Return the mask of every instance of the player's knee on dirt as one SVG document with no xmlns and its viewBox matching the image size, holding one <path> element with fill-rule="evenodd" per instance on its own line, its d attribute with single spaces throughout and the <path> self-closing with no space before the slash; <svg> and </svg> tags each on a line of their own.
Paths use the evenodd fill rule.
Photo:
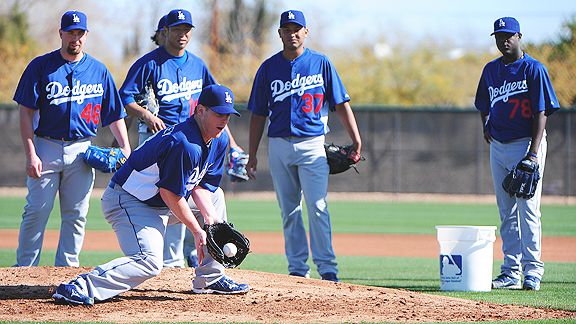
<svg viewBox="0 0 576 324">
<path fill-rule="evenodd" d="M 163 259 L 161 256 L 157 256 L 149 254 L 140 254 L 131 258 L 136 261 L 137 267 L 135 267 L 139 270 L 135 270 L 132 277 L 140 277 L 143 281 L 154 277 L 159 275 L 163 268 Z"/>
</svg>

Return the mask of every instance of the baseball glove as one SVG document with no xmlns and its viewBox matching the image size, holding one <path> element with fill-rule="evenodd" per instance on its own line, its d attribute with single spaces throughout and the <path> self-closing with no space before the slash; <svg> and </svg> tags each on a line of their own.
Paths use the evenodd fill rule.
<svg viewBox="0 0 576 324">
<path fill-rule="evenodd" d="M 206 244 L 208 251 L 213 258 L 227 268 L 234 268 L 240 265 L 250 251 L 250 242 L 244 235 L 234 228 L 231 223 L 224 222 L 222 223 L 217 223 L 210 225 L 205 225 L 204 229 L 207 235 Z M 237 246 L 237 251 L 235 255 L 231 257 L 226 256 L 223 251 L 223 246 L 228 243 L 232 243 Z"/>
<path fill-rule="evenodd" d="M 102 172 L 107 173 L 112 173 L 116 171 L 125 163 L 127 159 L 119 148 L 104 148 L 92 145 L 87 149 L 84 155 L 84 161 L 90 166 Z"/>
<path fill-rule="evenodd" d="M 347 170 L 352 167 L 358 174 L 358 171 L 354 165 L 360 161 L 366 159 L 362 156 L 358 156 L 353 149 L 353 145 L 341 146 L 333 144 L 329 144 L 325 143 L 324 146 L 328 163 L 329 164 L 330 174 L 336 174 L 341 173 Z"/>
<path fill-rule="evenodd" d="M 227 173 L 231 178 L 231 182 L 243 182 L 249 180 L 246 168 L 247 162 L 248 164 L 249 155 L 242 151 L 232 148 L 230 148 L 228 156 L 228 168 Z"/>
<path fill-rule="evenodd" d="M 503 188 L 511 197 L 515 196 L 518 198 L 530 199 L 534 196 L 539 179 L 540 181 L 539 167 L 538 163 L 529 159 L 523 159 L 516 165 L 504 179 L 502 184 Z"/>
<path fill-rule="evenodd" d="M 148 110 L 155 116 L 157 116 L 159 111 L 159 104 L 154 92 L 152 85 L 149 82 L 145 87 L 143 93 L 134 96 L 136 103 L 142 107 Z"/>
<path fill-rule="evenodd" d="M 142 107 L 150 111 L 154 116 L 158 115 L 160 107 L 159 108 L 159 103 L 155 95 L 152 85 L 149 83 L 147 83 L 144 89 L 143 93 L 134 96 L 135 102 Z M 146 133 L 150 131 L 147 124 L 139 117 L 139 121 L 138 128 L 140 133 Z"/>
</svg>

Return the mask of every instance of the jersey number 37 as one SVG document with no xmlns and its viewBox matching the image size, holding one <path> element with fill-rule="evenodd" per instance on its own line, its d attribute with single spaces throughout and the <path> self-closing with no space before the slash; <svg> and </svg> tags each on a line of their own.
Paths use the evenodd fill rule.
<svg viewBox="0 0 576 324">
<path fill-rule="evenodd" d="M 306 93 L 302 95 L 302 99 L 304 100 L 304 105 L 302 106 L 302 110 L 306 113 L 310 113 L 313 109 L 315 114 L 316 114 L 321 110 L 324 99 L 324 94 L 320 93 L 312 94 Z M 318 100 L 316 104 L 317 105 L 313 105 L 315 100 Z"/>
</svg>

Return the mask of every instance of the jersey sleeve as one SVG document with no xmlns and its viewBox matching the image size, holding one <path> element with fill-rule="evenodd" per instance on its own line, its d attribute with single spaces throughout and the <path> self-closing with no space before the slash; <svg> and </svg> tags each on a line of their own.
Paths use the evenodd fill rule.
<svg viewBox="0 0 576 324">
<path fill-rule="evenodd" d="M 529 81 L 530 97 L 533 112 L 538 112 L 545 111 L 548 116 L 560 108 L 559 103 L 554 90 L 546 67 L 542 64 L 539 63 L 534 65 L 534 70 Z"/>
<path fill-rule="evenodd" d="M 110 73 L 107 70 L 105 74 L 106 75 L 104 83 L 106 88 L 102 106 L 101 115 L 101 123 L 103 127 L 107 126 L 114 122 L 127 116 L 115 83 Z"/>
<path fill-rule="evenodd" d="M 159 181 L 155 184 L 159 188 L 163 188 L 181 197 L 186 197 L 189 193 L 186 186 L 188 179 L 190 179 L 194 172 L 199 172 L 199 167 L 194 168 L 193 166 L 198 166 L 200 158 L 196 150 L 186 149 L 184 142 L 175 142 L 164 148 L 166 152 L 158 162 L 159 174 Z"/>
<path fill-rule="evenodd" d="M 119 91 L 122 103 L 125 105 L 135 102 L 134 96 L 141 94 L 144 90 L 148 80 L 152 80 L 153 68 L 150 66 L 154 63 L 151 61 L 147 61 L 145 56 L 134 63 L 129 70 L 125 79 Z"/>
<path fill-rule="evenodd" d="M 20 79 L 13 98 L 14 101 L 23 106 L 33 109 L 38 109 L 38 101 L 40 97 L 40 94 L 38 90 L 40 80 L 39 71 L 40 65 L 38 61 L 40 58 L 36 58 L 27 66 Z"/>
<path fill-rule="evenodd" d="M 270 92 L 267 86 L 266 67 L 266 62 L 261 65 L 256 74 L 253 84 L 250 97 L 248 102 L 247 109 L 253 113 L 257 115 L 264 116 L 268 116 L 269 112 L 268 108 L 270 100 Z"/>
<path fill-rule="evenodd" d="M 329 58 L 325 57 L 324 66 L 324 78 L 326 90 L 326 98 L 328 102 L 330 110 L 334 110 L 336 105 L 339 104 L 350 101 L 350 98 L 340 78 L 338 73 Z"/>
<path fill-rule="evenodd" d="M 476 93 L 475 100 L 475 108 L 479 111 L 484 115 L 489 114 L 490 110 L 490 103 L 488 89 L 486 82 L 486 67 L 485 67 L 480 78 Z"/>
</svg>

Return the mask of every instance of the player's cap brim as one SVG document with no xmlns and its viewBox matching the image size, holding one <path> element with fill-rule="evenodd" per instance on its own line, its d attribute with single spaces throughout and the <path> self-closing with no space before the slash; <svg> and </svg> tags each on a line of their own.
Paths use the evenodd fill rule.
<svg viewBox="0 0 576 324">
<path fill-rule="evenodd" d="M 219 114 L 226 114 L 230 115 L 233 114 L 237 116 L 240 116 L 240 113 L 233 108 L 227 105 L 225 106 L 221 106 L 207 107 L 210 109 L 215 112 Z"/>
</svg>

